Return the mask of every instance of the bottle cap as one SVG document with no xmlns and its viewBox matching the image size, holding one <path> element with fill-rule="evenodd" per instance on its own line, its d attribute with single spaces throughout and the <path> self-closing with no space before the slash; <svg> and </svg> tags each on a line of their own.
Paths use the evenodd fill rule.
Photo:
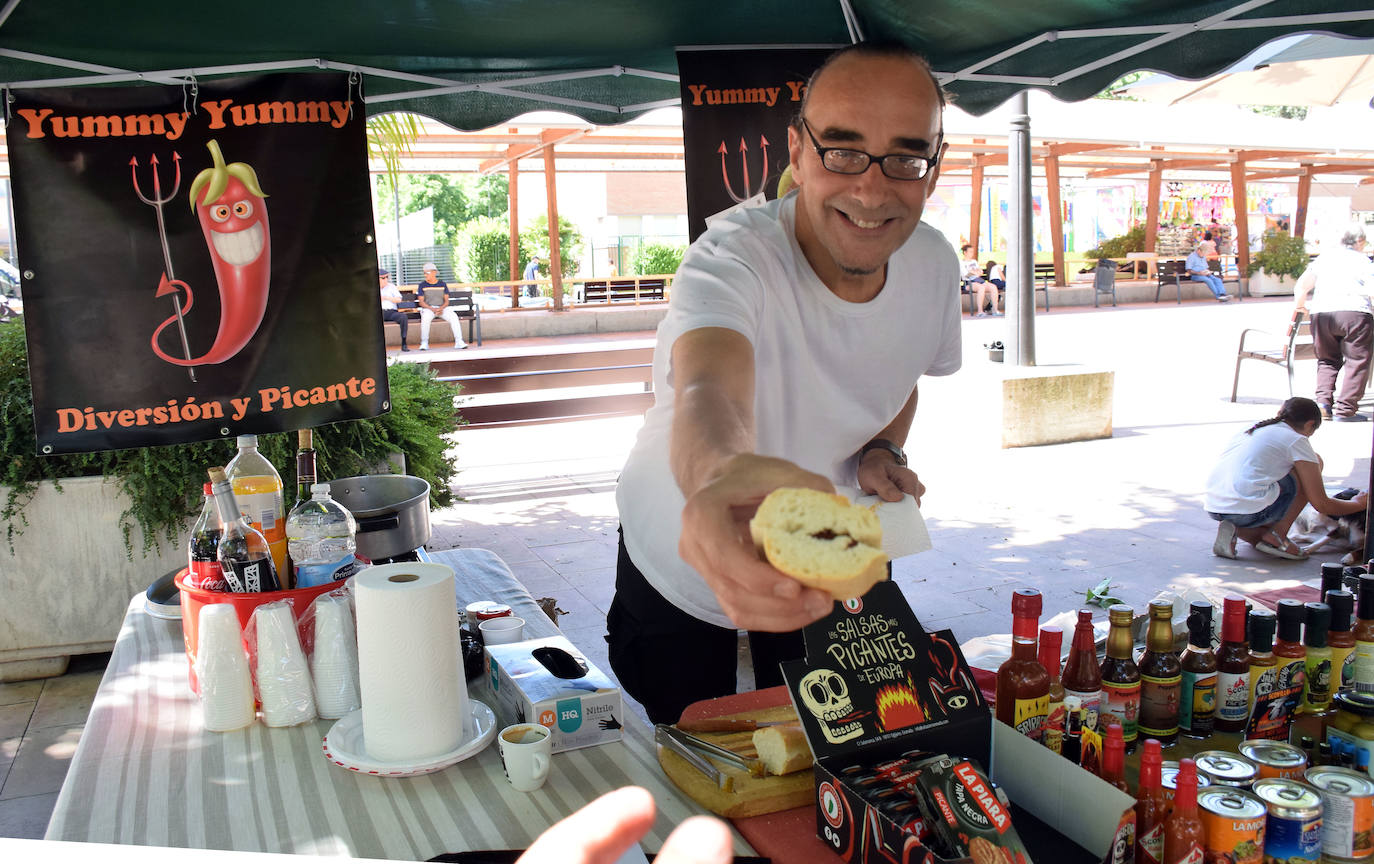
<svg viewBox="0 0 1374 864">
<path fill-rule="evenodd" d="M 1357 618 L 1364 620 L 1374 619 L 1374 576 L 1367 574 L 1357 576 L 1358 588 L 1358 598 Z"/>
<path fill-rule="evenodd" d="M 1305 604 L 1305 643 L 1308 647 L 1321 648 L 1327 646 L 1327 638 L 1331 617 L 1331 608 L 1325 603 L 1312 601 Z"/>
<path fill-rule="evenodd" d="M 1204 601 L 1193 601 L 1190 605 L 1190 609 L 1187 624 L 1190 637 L 1190 644 L 1209 649 L 1211 643 L 1213 612 L 1213 607 L 1211 603 Z"/>
<path fill-rule="evenodd" d="M 1192 758 L 1185 758 L 1180 760 L 1175 782 L 1175 802 L 1186 801 L 1196 801 L 1197 787 L 1198 786 L 1196 764 Z"/>
<path fill-rule="evenodd" d="M 213 484 L 220 484 L 228 482 L 223 467 L 213 467 L 208 470 L 209 481 Z"/>
<path fill-rule="evenodd" d="M 245 434 L 237 436 L 237 445 L 239 448 L 248 447 L 256 447 L 258 442 L 256 434 Z"/>
<path fill-rule="evenodd" d="M 1109 607 L 1109 619 L 1112 624 L 1117 625 L 1129 625 L 1134 617 L 1134 611 L 1129 605 L 1123 604 L 1115 604 Z"/>
<path fill-rule="evenodd" d="M 1062 628 L 1055 626 L 1045 626 L 1040 629 L 1038 656 L 1039 661 L 1051 678 L 1059 677 L 1063 632 Z"/>
<path fill-rule="evenodd" d="M 208 496 L 213 494 L 213 484 L 209 482 L 205 482 L 203 485 L 203 493 Z"/>
<path fill-rule="evenodd" d="M 329 495 L 331 487 L 329 483 L 316 483 L 311 485 L 311 491 L 312 495 L 317 495 L 322 494 Z"/>
<path fill-rule="evenodd" d="M 1342 589 L 1325 592 L 1324 600 L 1331 610 L 1330 632 L 1347 632 L 1351 629 L 1354 606 L 1354 595 L 1349 591 Z"/>
<path fill-rule="evenodd" d="M 1162 778 L 1162 751 L 1161 744 L 1158 740 L 1151 738 L 1144 741 L 1140 759 L 1139 782 L 1140 791 L 1158 788 L 1161 784 Z"/>
<path fill-rule="evenodd" d="M 1248 618 L 1249 640 L 1251 650 L 1262 654 L 1272 652 L 1273 640 L 1277 623 L 1276 615 L 1268 609 L 1258 608 L 1250 611 Z"/>
<path fill-rule="evenodd" d="M 1277 611 L 1278 625 L 1277 629 L 1279 641 L 1295 642 L 1301 641 L 1301 628 L 1305 618 L 1306 612 L 1304 605 L 1299 601 L 1291 599 L 1281 599 L 1277 605 Z"/>
<path fill-rule="evenodd" d="M 1163 620 L 1169 620 L 1172 618 L 1173 608 L 1172 602 L 1167 600 L 1154 600 L 1149 603 L 1149 612 L 1152 619 Z"/>
<path fill-rule="evenodd" d="M 1093 618 L 1093 614 L 1092 610 L 1084 609 L 1077 610 L 1077 625 L 1079 626 L 1086 625 L 1091 628 Z"/>
<path fill-rule="evenodd" d="M 1012 611 L 1013 617 L 1031 617 L 1038 618 L 1042 611 L 1043 598 L 1039 590 L 1028 588 L 1021 588 L 1014 592 L 1012 600 Z"/>
<path fill-rule="evenodd" d="M 1223 613 L 1222 636 L 1223 642 L 1245 642 L 1245 627 L 1247 604 L 1244 598 L 1237 595 L 1229 595 L 1224 598 Z"/>
<path fill-rule="evenodd" d="M 1323 597 L 1327 591 L 1342 588 L 1342 579 L 1345 568 L 1340 562 L 1323 562 L 1320 566 L 1321 592 Z"/>
</svg>

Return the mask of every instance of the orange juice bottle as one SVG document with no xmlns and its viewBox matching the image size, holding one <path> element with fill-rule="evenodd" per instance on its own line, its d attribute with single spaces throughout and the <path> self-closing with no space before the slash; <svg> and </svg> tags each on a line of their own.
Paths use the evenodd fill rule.
<svg viewBox="0 0 1374 864">
<path fill-rule="evenodd" d="M 282 588 L 295 587 L 288 584 L 290 571 L 286 566 L 287 545 L 283 485 L 280 475 L 271 463 L 257 450 L 257 435 L 241 435 L 237 437 L 238 452 L 225 468 L 241 515 L 267 539 L 276 573 L 281 574 Z"/>
</svg>

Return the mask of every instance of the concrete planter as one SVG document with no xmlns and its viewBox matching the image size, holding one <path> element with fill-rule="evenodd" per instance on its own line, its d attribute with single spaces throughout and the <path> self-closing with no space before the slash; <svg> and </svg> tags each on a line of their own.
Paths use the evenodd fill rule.
<svg viewBox="0 0 1374 864">
<path fill-rule="evenodd" d="M 127 560 L 118 519 L 129 503 L 116 481 L 98 477 L 62 479 L 59 493 L 52 482 L 44 482 L 24 511 L 28 524 L 12 546 L 0 546 L 0 672 L 0 682 L 61 675 L 71 655 L 110 650 L 117 636 L 131 597 L 145 590 L 157 577 L 186 564 L 186 535 L 170 546 L 166 541 L 149 558 L 141 555 L 142 536 L 136 524 L 132 536 L 134 560 Z M 0 487 L 0 494 L 8 494 L 7 487 Z"/>
<path fill-rule="evenodd" d="M 1286 276 L 1276 276 L 1260 269 L 1253 275 L 1249 277 L 1248 292 L 1250 296 L 1293 295 L 1296 279 Z"/>
</svg>

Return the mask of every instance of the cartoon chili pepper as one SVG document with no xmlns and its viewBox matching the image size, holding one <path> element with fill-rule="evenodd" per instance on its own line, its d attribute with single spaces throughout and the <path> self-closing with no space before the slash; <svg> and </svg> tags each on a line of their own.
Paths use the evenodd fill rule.
<svg viewBox="0 0 1374 864">
<path fill-rule="evenodd" d="M 270 287 L 271 254 L 270 233 L 265 197 L 253 168 L 242 162 L 226 164 L 216 140 L 207 143 L 214 164 L 198 173 L 190 188 L 190 204 L 199 219 L 212 260 L 221 301 L 221 314 L 217 335 L 211 348 L 199 358 L 183 359 L 167 355 L 158 344 L 162 331 L 178 319 L 175 314 L 158 325 L 152 337 L 153 352 L 164 361 L 181 366 L 219 364 L 235 356 L 252 338 L 263 319 Z M 187 301 L 182 313 L 190 310 L 192 302 L 189 286 L 164 274 L 158 289 L 158 296 L 184 289 Z"/>
</svg>

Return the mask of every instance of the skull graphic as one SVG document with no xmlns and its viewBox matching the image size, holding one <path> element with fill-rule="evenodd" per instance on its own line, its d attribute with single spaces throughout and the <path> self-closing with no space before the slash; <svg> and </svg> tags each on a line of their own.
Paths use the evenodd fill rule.
<svg viewBox="0 0 1374 864">
<path fill-rule="evenodd" d="M 859 721 L 839 722 L 853 713 L 853 705 L 844 679 L 830 669 L 817 669 L 810 672 L 801 680 L 799 690 L 804 704 L 817 719 L 822 732 L 827 741 L 833 744 L 845 742 L 861 735 L 864 729 Z"/>
</svg>

